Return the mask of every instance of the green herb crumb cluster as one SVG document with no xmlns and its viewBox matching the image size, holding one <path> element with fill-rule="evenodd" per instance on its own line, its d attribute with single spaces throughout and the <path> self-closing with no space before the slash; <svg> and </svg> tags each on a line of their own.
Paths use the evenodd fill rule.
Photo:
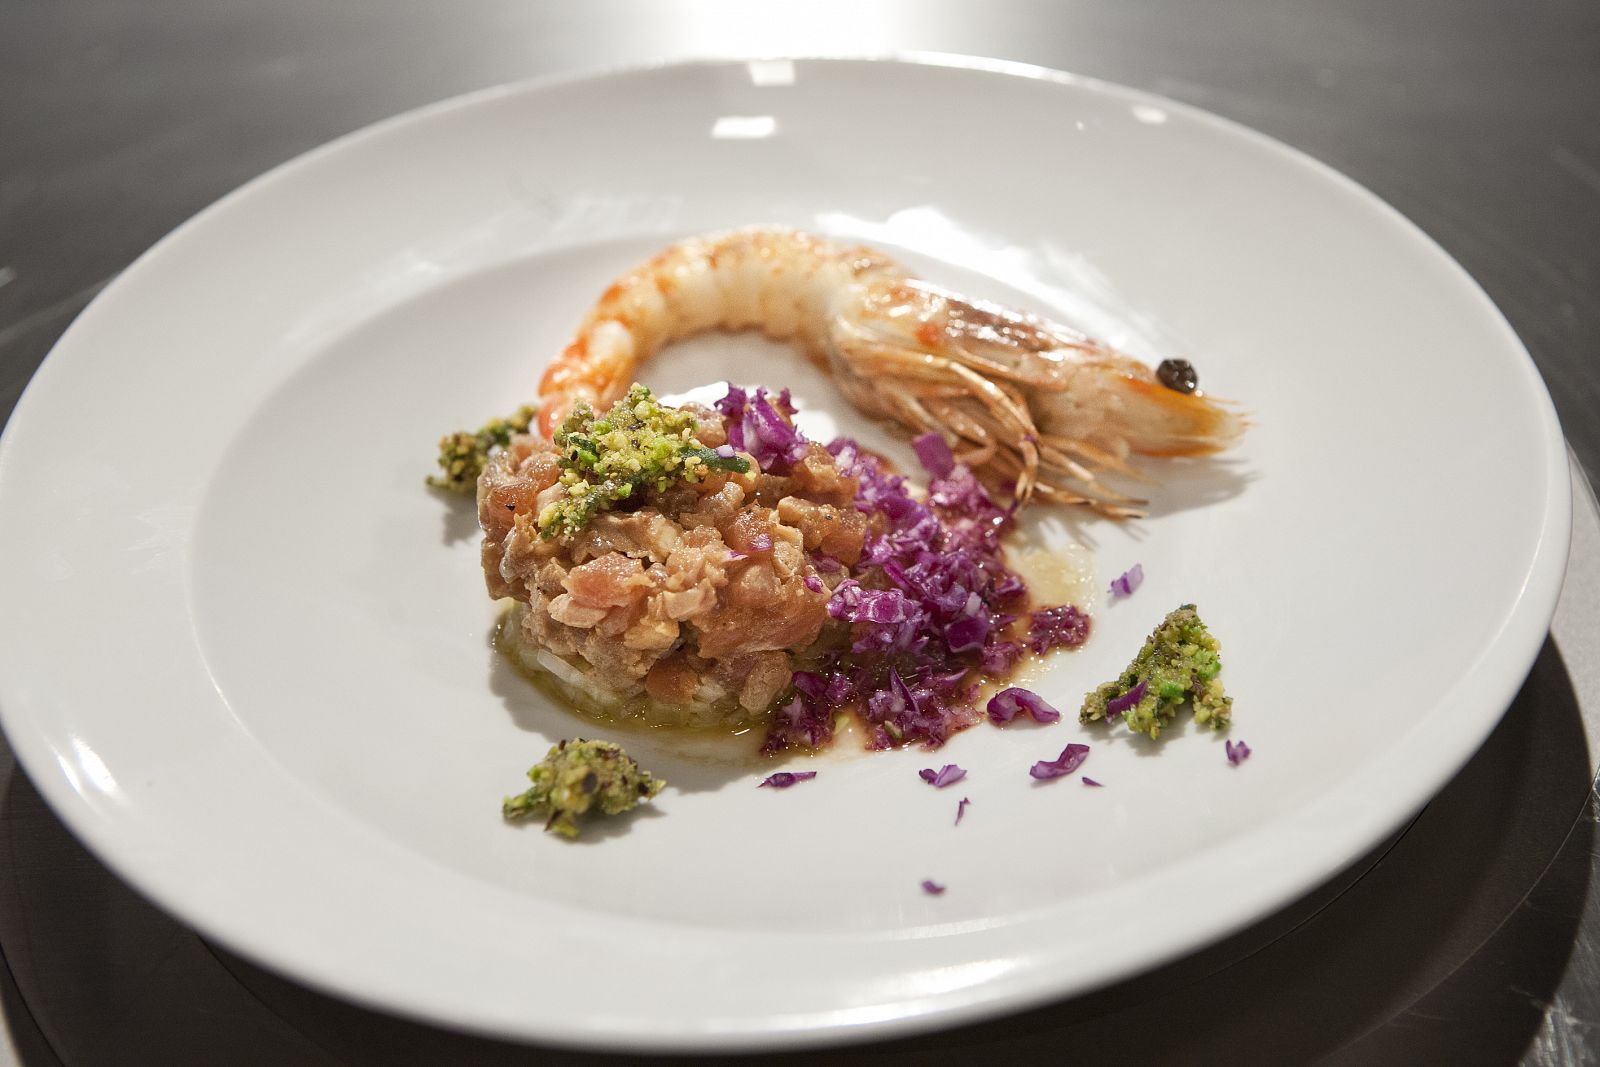
<svg viewBox="0 0 1600 1067">
<path fill-rule="evenodd" d="M 698 482 L 714 471 L 746 473 L 750 463 L 738 455 L 724 455 L 699 443 L 693 436 L 699 427 L 693 413 L 661 405 L 644 385 L 636 384 L 605 415 L 596 415 L 587 403 L 579 402 L 553 438 L 559 450 L 565 498 L 545 506 L 536 519 L 540 532 L 547 539 L 582 529 L 595 514 L 610 509 L 641 491 L 662 491 L 675 481 Z"/>
<path fill-rule="evenodd" d="M 545 829 L 572 839 L 580 835 L 578 817 L 593 810 L 605 815 L 620 814 L 657 795 L 666 783 L 643 769 L 615 743 L 581 738 L 561 741 L 550 749 L 545 759 L 527 772 L 533 786 L 521 795 L 505 798 L 501 811 L 507 820 L 539 815 L 546 817 Z"/>
<path fill-rule="evenodd" d="M 536 406 L 524 405 L 514 414 L 504 419 L 492 419 L 475 433 L 455 432 L 440 439 L 438 465 L 445 474 L 430 476 L 426 479 L 428 486 L 460 493 L 473 492 L 491 450 L 496 447 L 505 447 L 514 435 L 527 432 L 537 411 Z"/>
<path fill-rule="evenodd" d="M 1196 723 L 1219 729 L 1229 724 L 1233 699 L 1225 694 L 1220 678 L 1220 644 L 1199 617 L 1194 604 L 1186 604 L 1169 613 L 1146 641 L 1135 658 L 1116 680 L 1101 685 L 1086 696 L 1079 716 L 1081 724 L 1107 719 L 1119 714 L 1106 705 L 1125 700 L 1143 684 L 1143 690 L 1134 703 L 1119 712 L 1130 729 L 1155 739 L 1187 700 L 1192 704 Z"/>
</svg>

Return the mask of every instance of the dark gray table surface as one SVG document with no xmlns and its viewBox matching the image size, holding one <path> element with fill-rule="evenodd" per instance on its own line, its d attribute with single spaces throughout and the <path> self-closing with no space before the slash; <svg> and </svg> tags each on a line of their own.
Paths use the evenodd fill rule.
<svg viewBox="0 0 1600 1067">
<path fill-rule="evenodd" d="M 1032 62 L 1152 90 L 1243 122 L 1320 158 L 1386 198 L 1458 259 L 1503 310 L 1543 373 L 1581 468 L 1600 466 L 1600 3 L 1590 0 L 1287 0 L 1096 2 L 586 2 L 367 0 L 0 0 L 0 418 L 75 314 L 132 259 L 184 219 L 250 177 L 332 137 L 417 105 L 507 80 L 682 57 L 940 51 Z M 830 1054 L 840 1061 L 963 1062 L 995 1056 L 1115 1056 L 1123 1062 L 1600 1063 L 1600 888 L 1596 888 L 1594 749 L 1600 734 L 1600 525 L 1580 474 L 1574 559 L 1554 631 L 1510 713 L 1480 753 L 1407 830 L 1313 894 L 1226 943 L 1113 989 L 988 1025 Z M 259 1063 L 588 1062 L 604 1059 L 472 1040 L 349 1006 L 267 973 L 208 944 L 140 899 L 75 843 L 0 745 L 0 1002 L 6 1025 L 0 1063 Z"/>
</svg>

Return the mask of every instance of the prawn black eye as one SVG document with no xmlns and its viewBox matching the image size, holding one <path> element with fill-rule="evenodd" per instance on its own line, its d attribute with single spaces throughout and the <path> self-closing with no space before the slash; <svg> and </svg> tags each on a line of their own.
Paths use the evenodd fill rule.
<svg viewBox="0 0 1600 1067">
<path fill-rule="evenodd" d="M 1160 362 L 1156 369 L 1156 374 L 1161 384 L 1167 388 L 1185 395 L 1192 394 L 1196 391 L 1198 384 L 1198 373 L 1190 362 L 1182 359 L 1167 359 Z"/>
</svg>

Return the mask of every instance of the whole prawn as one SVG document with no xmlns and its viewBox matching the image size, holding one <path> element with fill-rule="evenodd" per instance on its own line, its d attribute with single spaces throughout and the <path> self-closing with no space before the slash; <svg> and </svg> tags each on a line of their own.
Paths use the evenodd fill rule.
<svg viewBox="0 0 1600 1067">
<path fill-rule="evenodd" d="M 1083 504 L 1112 517 L 1138 516 L 1142 502 L 1106 486 L 1095 475 L 1108 470 L 1136 477 L 1128 455 L 1201 456 L 1224 450 L 1238 438 L 1245 424 L 1235 412 L 1197 391 L 1191 367 L 1173 361 L 1156 370 L 1075 331 L 998 305 L 973 301 L 912 277 L 882 252 L 784 228 L 758 227 L 681 240 L 615 280 L 585 317 L 572 343 L 547 367 L 540 384 L 539 430 L 548 438 L 580 399 L 601 408 L 624 394 L 643 360 L 668 342 L 713 329 L 758 329 L 775 340 L 792 340 L 836 380 L 845 397 L 862 412 L 899 423 L 912 432 L 940 431 L 962 460 L 993 481 L 1013 483 L 1019 504 L 1035 496 L 1058 503 Z"/>
</svg>

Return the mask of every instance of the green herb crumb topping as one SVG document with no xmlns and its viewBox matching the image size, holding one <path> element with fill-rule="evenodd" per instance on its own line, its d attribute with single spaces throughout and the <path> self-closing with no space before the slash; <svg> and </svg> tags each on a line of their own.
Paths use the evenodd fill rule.
<svg viewBox="0 0 1600 1067">
<path fill-rule="evenodd" d="M 491 450 L 496 447 L 506 447 L 514 435 L 527 432 L 537 411 L 537 406 L 525 405 L 510 417 L 492 419 L 475 433 L 455 432 L 440 439 L 437 464 L 445 474 L 429 476 L 426 481 L 430 487 L 461 493 L 473 492 Z"/>
<path fill-rule="evenodd" d="M 546 816 L 545 830 L 573 839 L 580 834 L 578 817 L 593 810 L 605 815 L 620 814 L 657 795 L 666 783 L 643 769 L 615 743 L 581 738 L 561 741 L 550 749 L 545 759 L 527 772 L 533 786 L 522 794 L 504 799 L 502 810 L 504 818 L 513 820 L 531 816 Z"/>
<path fill-rule="evenodd" d="M 1219 730 L 1230 722 L 1232 698 L 1225 694 L 1220 678 L 1220 642 L 1211 634 L 1191 603 L 1171 611 L 1145 642 L 1133 661 L 1116 680 L 1101 685 L 1086 695 L 1080 713 L 1080 724 L 1108 718 L 1107 703 L 1125 698 L 1143 683 L 1145 689 L 1134 704 L 1120 712 L 1129 729 L 1156 738 L 1186 700 L 1191 702 L 1196 722 Z"/>
<path fill-rule="evenodd" d="M 587 403 L 579 402 L 554 436 L 562 472 L 559 482 L 567 496 L 542 508 L 536 523 L 545 540 L 580 530 L 599 512 L 609 510 L 640 492 L 665 490 L 675 481 L 698 482 L 714 471 L 745 473 L 750 469 L 748 461 L 738 455 L 724 455 L 699 443 L 694 437 L 699 425 L 691 412 L 662 405 L 645 386 L 637 383 L 604 415 L 597 415 Z"/>
</svg>

